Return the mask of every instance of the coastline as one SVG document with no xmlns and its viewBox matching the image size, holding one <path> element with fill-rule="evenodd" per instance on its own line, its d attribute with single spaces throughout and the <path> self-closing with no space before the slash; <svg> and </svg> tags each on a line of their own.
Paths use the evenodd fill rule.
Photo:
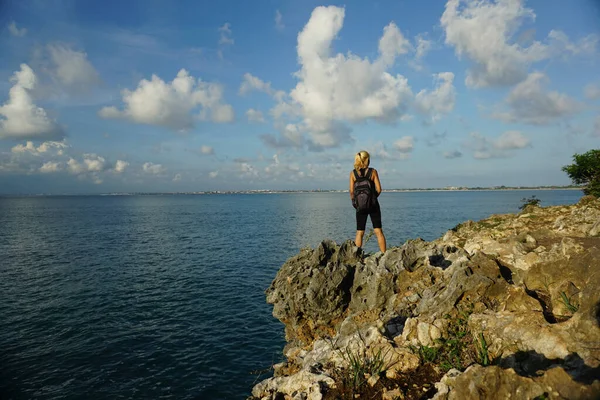
<svg viewBox="0 0 600 400">
<path fill-rule="evenodd" d="M 294 194 L 317 193 L 349 193 L 348 189 L 342 190 L 251 190 L 229 191 L 213 191 L 191 192 L 128 192 L 106 193 L 65 193 L 53 194 L 49 193 L 27 194 L 0 194 L 0 198 L 35 197 L 48 197 L 89 196 L 170 196 L 185 195 L 189 196 L 196 195 L 226 195 L 249 194 Z M 392 189 L 383 189 L 384 193 L 435 192 L 478 192 L 501 191 L 544 191 L 567 190 L 583 190 L 583 187 L 574 187 L 568 186 L 566 187 L 514 187 L 496 188 L 492 187 L 486 188 L 424 188 Z"/>
<path fill-rule="evenodd" d="M 255 384 L 248 400 L 310 399 L 321 400 L 368 398 L 413 400 L 430 398 L 438 400 L 516 398 L 597 398 L 600 394 L 600 352 L 588 344 L 600 341 L 600 300 L 597 290 L 600 277 L 594 269 L 600 259 L 600 200 L 586 195 L 576 204 L 545 207 L 529 206 L 519 213 L 493 214 L 479 221 L 465 221 L 431 242 L 416 238 L 382 253 L 366 254 L 349 240 L 341 244 L 325 239 L 315 248 L 304 248 L 281 267 L 266 293 L 266 302 L 273 305 L 273 316 L 282 322 L 287 343 L 283 349 L 284 361 L 272 366 L 273 376 Z"/>
</svg>

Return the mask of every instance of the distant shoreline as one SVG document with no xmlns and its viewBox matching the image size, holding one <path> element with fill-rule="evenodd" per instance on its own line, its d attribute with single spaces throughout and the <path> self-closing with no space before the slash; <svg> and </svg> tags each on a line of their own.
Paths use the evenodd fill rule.
<svg viewBox="0 0 600 400">
<path fill-rule="evenodd" d="M 189 195 L 210 195 L 253 194 L 290 194 L 313 193 L 348 193 L 347 189 L 343 190 L 252 190 L 230 191 L 179 192 L 137 192 L 97 193 L 84 194 L 80 193 L 51 194 L 47 193 L 33 194 L 0 194 L 0 197 L 49 197 L 72 196 L 136 196 Z M 482 187 L 468 188 L 426 188 L 392 189 L 383 190 L 386 193 L 426 192 L 466 192 L 489 191 L 537 191 L 560 190 L 582 190 L 582 187 L 570 187 L 490 187 L 486 188 Z"/>
</svg>

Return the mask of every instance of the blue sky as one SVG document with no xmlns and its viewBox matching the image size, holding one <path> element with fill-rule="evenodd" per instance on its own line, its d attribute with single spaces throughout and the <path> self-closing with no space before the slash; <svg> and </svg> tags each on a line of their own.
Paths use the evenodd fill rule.
<svg viewBox="0 0 600 400">
<path fill-rule="evenodd" d="M 2 1 L 0 14 L 0 193 L 59 193 L 152 192 L 263 189 L 345 189 L 355 153 L 363 148 L 372 154 L 372 165 L 380 171 L 383 188 L 510 185 L 562 185 L 570 182 L 561 169 L 575 154 L 600 146 L 600 1 L 578 0 L 565 7 L 563 0 L 435 1 L 318 2 L 312 1 L 176 1 L 108 1 L 104 2 L 40 1 Z"/>
</svg>

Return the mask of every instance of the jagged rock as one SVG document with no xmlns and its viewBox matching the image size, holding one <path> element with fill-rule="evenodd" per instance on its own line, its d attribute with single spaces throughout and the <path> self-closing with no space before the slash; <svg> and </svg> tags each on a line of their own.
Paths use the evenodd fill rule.
<svg viewBox="0 0 600 400">
<path fill-rule="evenodd" d="M 383 393 L 382 398 L 382 400 L 400 400 L 404 399 L 404 396 L 402 392 L 398 389 L 393 389 L 395 390 L 390 390 Z"/>
<path fill-rule="evenodd" d="M 588 235 L 591 236 L 598 236 L 600 233 L 600 220 L 596 221 L 588 232 Z"/>
<path fill-rule="evenodd" d="M 493 366 L 472 366 L 462 372 L 452 369 L 440 381 L 437 371 L 435 399 L 506 398 L 600 398 L 600 237 L 600 200 L 588 198 L 573 206 L 530 207 L 519 214 L 494 215 L 479 222 L 468 221 L 447 232 L 442 238 L 431 242 L 416 239 L 382 253 L 367 256 L 349 240 L 341 245 L 326 240 L 314 249 L 305 249 L 284 264 L 267 291 L 267 301 L 273 305 L 273 314 L 285 324 L 287 361 L 275 366 L 275 376 L 254 386 L 254 399 L 319 399 L 335 386 L 340 374 L 349 369 L 350 358 L 381 361 L 381 372 L 367 374 L 373 390 L 378 390 L 384 374 L 388 380 L 409 379 L 424 365 L 412 346 L 438 347 L 449 338 L 458 316 L 473 338 L 474 353 L 485 345 L 486 363 L 493 361 Z M 407 393 L 390 387 L 379 392 L 383 398 Z"/>
<path fill-rule="evenodd" d="M 356 311 L 361 311 L 372 310 L 378 308 L 383 308 L 389 297 L 394 294 L 395 279 L 400 271 L 401 266 L 397 263 L 389 263 L 387 268 L 384 262 L 377 262 L 381 260 L 370 257 L 365 260 L 364 264 L 357 265 L 354 276 L 354 282 L 350 291 L 351 295 L 350 307 Z"/>
<path fill-rule="evenodd" d="M 521 376 L 513 369 L 504 369 L 497 366 L 484 367 L 476 365 L 468 368 L 464 373 L 442 378 L 443 385 L 438 385 L 438 392 L 432 399 L 439 400 L 456 400 L 505 399 L 513 398 L 518 399 L 527 399 L 544 398 L 555 399 L 559 398 L 566 399 L 597 399 L 600 392 L 600 381 L 596 381 L 590 385 L 576 381 L 561 367 L 557 366 L 549 369 L 538 376 Z"/>
<path fill-rule="evenodd" d="M 321 374 L 316 374 L 303 370 L 291 376 L 271 378 L 263 381 L 253 387 L 252 394 L 256 399 L 274 399 L 283 398 L 297 400 L 322 400 L 325 391 L 329 388 L 335 388 L 335 382 L 331 377 Z"/>
<path fill-rule="evenodd" d="M 350 289 L 354 280 L 355 263 L 359 262 L 359 250 L 349 242 L 340 247 L 330 241 L 323 241 L 314 251 L 306 250 L 286 262 L 267 291 L 267 302 L 274 304 L 273 315 L 286 323 L 286 340 L 291 341 L 297 340 L 304 343 L 309 343 L 319 335 L 330 333 L 331 322 L 341 318 L 350 302 Z"/>
</svg>

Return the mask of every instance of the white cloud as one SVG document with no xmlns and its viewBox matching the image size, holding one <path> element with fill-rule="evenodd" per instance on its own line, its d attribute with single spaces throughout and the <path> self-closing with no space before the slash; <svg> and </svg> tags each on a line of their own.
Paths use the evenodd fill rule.
<svg viewBox="0 0 600 400">
<path fill-rule="evenodd" d="M 416 48 L 415 59 L 418 61 L 422 59 L 430 50 L 432 46 L 432 41 L 424 38 L 420 35 L 419 34 L 416 38 L 417 45 Z"/>
<path fill-rule="evenodd" d="M 53 150 L 54 150 L 57 155 L 62 155 L 64 154 L 64 150 L 70 147 L 67 143 L 65 139 L 62 139 L 64 140 L 60 142 L 54 141 L 50 141 L 41 143 L 38 147 L 37 150 L 38 153 L 47 153 Z"/>
<path fill-rule="evenodd" d="M 431 50 L 433 43 L 431 40 L 425 39 L 422 35 L 418 35 L 415 37 L 416 47 L 415 54 L 413 60 L 409 61 L 409 65 L 416 70 L 418 71 L 423 70 L 422 61 L 426 54 Z"/>
<path fill-rule="evenodd" d="M 219 123 L 225 123 L 232 122 L 235 117 L 234 111 L 232 106 L 228 104 L 217 104 L 212 107 L 211 112 L 211 118 L 212 122 Z M 206 119 L 206 113 L 203 114 L 205 115 L 200 118 Z"/>
<path fill-rule="evenodd" d="M 403 115 L 412 95 L 406 79 L 400 75 L 393 76 L 385 70 L 393 65 L 396 57 L 407 52 L 411 46 L 393 22 L 385 28 L 379 43 L 379 57 L 372 62 L 367 58 L 361 58 L 350 53 L 332 55 L 332 43 L 343 26 L 344 9 L 337 7 L 315 7 L 308 22 L 298 36 L 297 52 L 301 68 L 295 75 L 300 80 L 290 94 L 292 104 L 278 104 L 272 113 L 275 117 L 285 114 L 294 114 L 296 106 L 303 119 L 302 129 L 308 133 L 312 147 L 317 150 L 326 147 L 334 147 L 350 140 L 348 128 L 344 126 L 345 121 L 356 122 L 372 119 L 380 121 L 395 121 Z"/>
<path fill-rule="evenodd" d="M 506 131 L 499 136 L 493 143 L 494 148 L 501 150 L 508 150 L 521 149 L 530 146 L 530 140 L 526 137 L 519 131 Z"/>
<path fill-rule="evenodd" d="M 219 45 L 233 45 L 234 43 L 232 36 L 231 24 L 229 23 L 224 23 L 221 27 L 217 28 L 220 34 L 219 43 Z"/>
<path fill-rule="evenodd" d="M 194 125 L 194 117 L 204 120 L 210 119 L 214 122 L 220 123 L 233 121 L 234 115 L 231 105 L 222 103 L 223 99 L 223 88 L 220 84 L 204 82 L 191 76 L 185 69 L 181 69 L 174 80 L 170 84 L 153 74 L 150 81 L 142 79 L 134 91 L 125 89 L 122 93 L 125 106 L 122 111 L 114 107 L 105 107 L 100 110 L 99 115 L 104 118 L 123 118 L 138 123 L 163 126 L 174 130 L 183 131 L 191 129 Z M 197 115 L 191 115 L 199 106 L 200 110 Z"/>
<path fill-rule="evenodd" d="M 288 182 L 291 181 L 297 181 L 305 176 L 305 172 L 301 170 L 301 168 L 299 164 L 295 162 L 290 162 L 286 160 L 282 162 L 276 153 L 272 158 L 272 162 L 264 168 L 264 172 L 259 176 L 264 181 L 270 181 L 274 182 L 280 180 Z"/>
<path fill-rule="evenodd" d="M 387 146 L 382 142 L 378 142 L 371 146 L 368 150 L 374 159 L 375 158 L 386 160 L 388 160 L 395 159 L 396 157 L 389 152 Z"/>
<path fill-rule="evenodd" d="M 473 87 L 500 86 L 509 86 L 520 82 L 526 78 L 529 66 L 537 62 L 566 54 L 576 55 L 594 52 L 598 38 L 595 34 L 588 36 L 572 44 L 565 33 L 553 30 L 548 35 L 547 44 L 532 39 L 528 47 L 519 42 L 519 28 L 526 20 L 535 20 L 535 14 L 532 9 L 526 8 L 521 0 L 501 0 L 497 1 L 479 0 L 448 0 L 445 11 L 440 20 L 446 36 L 445 43 L 454 47 L 456 53 L 459 57 L 466 56 L 473 64 L 466 77 L 466 85 Z"/>
<path fill-rule="evenodd" d="M 27 28 L 18 28 L 15 21 L 11 21 L 8 25 L 8 29 L 11 35 L 17 37 L 21 37 L 25 36 L 27 32 Z"/>
<path fill-rule="evenodd" d="M 379 52 L 382 61 L 387 64 L 393 64 L 397 56 L 405 54 L 410 51 L 412 47 L 408 39 L 407 40 L 400 31 L 395 23 L 393 21 L 384 28 L 384 32 L 379 42 Z"/>
<path fill-rule="evenodd" d="M 526 77 L 528 67 L 531 63 L 542 60 L 548 57 L 547 47 L 538 42 L 533 42 L 528 48 L 510 42 L 518 27 L 527 19 L 534 19 L 535 15 L 531 9 L 525 8 L 520 0 L 506 0 L 494 2 L 486 1 L 471 1 L 449 0 L 446 5 L 446 9 L 441 18 L 441 24 L 446 34 L 446 44 L 454 46 L 456 54 L 460 56 L 466 55 L 474 64 L 467 74 L 466 85 L 476 87 L 511 85 L 519 82 Z M 462 2 L 465 7 L 460 7 Z"/>
<path fill-rule="evenodd" d="M 105 159 L 102 157 L 98 156 L 95 154 L 84 154 L 84 160 L 83 158 L 84 163 L 86 166 L 88 171 L 95 172 L 102 171 L 104 168 Z"/>
<path fill-rule="evenodd" d="M 259 123 L 265 122 L 264 116 L 263 115 L 261 111 L 253 109 L 248 109 L 246 113 L 247 118 L 249 122 L 261 122 Z"/>
<path fill-rule="evenodd" d="M 240 162 L 242 163 L 238 163 L 238 169 L 241 174 L 240 177 L 257 177 L 258 175 L 258 170 L 251 164 L 247 162 Z"/>
<path fill-rule="evenodd" d="M 44 109 L 35 105 L 32 98 L 31 91 L 35 88 L 37 81 L 37 77 L 31 68 L 26 64 L 21 64 L 20 71 L 15 72 L 10 81 L 15 83 L 10 90 L 8 99 L 0 108 L 0 139 L 50 139 L 63 137 L 64 133 L 61 127 L 53 120 L 49 117 Z"/>
<path fill-rule="evenodd" d="M 484 159 L 491 158 L 490 148 L 493 147 L 492 142 L 487 138 L 477 132 L 473 132 L 469 134 L 469 139 L 465 140 L 464 144 L 466 148 L 473 150 L 473 154 L 474 158 L 479 159 Z"/>
<path fill-rule="evenodd" d="M 454 151 L 447 151 L 443 153 L 443 156 L 447 159 L 453 159 L 462 157 L 462 153 L 461 152 L 457 150 L 452 150 Z"/>
<path fill-rule="evenodd" d="M 59 162 L 55 162 L 49 161 L 43 164 L 38 170 L 42 173 L 53 173 L 58 172 L 61 170 L 61 166 Z"/>
<path fill-rule="evenodd" d="M 71 157 L 67 163 L 67 167 L 70 173 L 77 175 L 86 172 L 86 170 L 85 166 L 80 163 L 76 160 L 72 158 Z"/>
<path fill-rule="evenodd" d="M 434 122 L 440 119 L 442 115 L 449 113 L 454 109 L 456 96 L 453 84 L 454 74 L 451 72 L 443 72 L 438 74 L 433 74 L 436 85 L 436 88 L 430 92 L 427 90 L 422 90 L 415 96 L 415 106 L 419 112 L 430 116 L 432 121 Z"/>
<path fill-rule="evenodd" d="M 586 85 L 584 89 L 584 94 L 587 99 L 591 100 L 595 100 L 600 99 L 600 85 L 593 83 L 589 83 L 591 84 Z"/>
<path fill-rule="evenodd" d="M 493 113 L 492 117 L 508 122 L 520 122 L 529 124 L 540 125 L 550 124 L 558 119 L 571 116 L 582 110 L 583 105 L 565 94 L 554 91 L 545 92 L 542 85 L 548 83 L 548 78 L 542 73 L 538 72 L 534 72 L 528 75 L 526 80 L 520 83 L 511 90 L 506 100 L 509 110 L 508 112 Z"/>
<path fill-rule="evenodd" d="M 178 182 L 182 180 L 182 175 L 179 173 L 177 173 L 177 175 L 176 173 L 172 179 L 173 182 Z"/>
<path fill-rule="evenodd" d="M 11 150 L 12 153 L 25 153 L 27 152 L 33 154 L 38 154 L 38 153 L 37 149 L 32 141 L 27 141 L 25 145 L 19 144 L 13 147 Z"/>
<path fill-rule="evenodd" d="M 284 26 L 282 15 L 280 11 L 278 10 L 276 10 L 275 17 L 275 26 L 278 31 L 283 31 L 285 28 L 285 24 Z"/>
<path fill-rule="evenodd" d="M 555 30 L 551 30 L 548 36 L 555 52 L 559 53 L 563 56 L 569 54 L 573 55 L 590 54 L 594 54 L 599 41 L 598 35 L 592 34 L 580 39 L 577 43 L 572 43 L 564 32 Z"/>
<path fill-rule="evenodd" d="M 67 163 L 67 168 L 70 173 L 76 175 L 80 175 L 84 174 L 89 175 L 93 179 L 97 181 L 100 180 L 101 181 L 97 174 L 105 170 L 105 160 L 104 158 L 93 153 L 84 153 L 83 156 L 82 162 L 77 161 L 75 158 L 70 157 Z"/>
<path fill-rule="evenodd" d="M 491 139 L 482 135 L 477 132 L 472 132 L 468 140 L 466 140 L 464 144 L 466 148 L 473 150 L 473 156 L 477 159 L 502 158 L 508 157 L 511 155 L 510 151 L 521 149 L 531 146 L 530 140 L 519 131 L 508 131 L 501 134 L 499 137 Z"/>
<path fill-rule="evenodd" d="M 280 90 L 276 90 L 272 87 L 270 82 L 266 82 L 255 76 L 249 73 L 244 73 L 244 79 L 239 89 L 239 95 L 245 95 L 252 91 L 258 91 L 266 93 L 271 96 L 277 100 L 281 100 L 285 96 L 285 92 Z"/>
<path fill-rule="evenodd" d="M 411 136 L 405 136 L 395 141 L 393 144 L 394 149 L 401 153 L 411 153 L 414 147 L 414 138 Z"/>
<path fill-rule="evenodd" d="M 160 164 L 155 164 L 151 162 L 147 162 L 143 164 L 142 168 L 144 172 L 150 174 L 157 175 L 161 174 L 167 170 Z"/>
<path fill-rule="evenodd" d="M 54 65 L 53 75 L 66 89 L 77 92 L 86 92 L 92 85 L 99 83 L 99 77 L 98 73 L 87 58 L 87 53 L 76 51 L 67 46 L 60 44 L 47 45 L 47 47 L 51 60 Z"/>
<path fill-rule="evenodd" d="M 117 160 L 115 164 L 114 171 L 115 173 L 120 174 L 124 172 L 126 168 L 130 165 L 128 162 L 121 160 Z"/>
<path fill-rule="evenodd" d="M 304 134 L 296 124 L 286 124 L 280 131 L 279 139 L 273 135 L 262 135 L 261 139 L 267 146 L 278 149 L 280 148 L 297 147 L 301 147 L 304 143 Z"/>
<path fill-rule="evenodd" d="M 32 141 L 27 141 L 25 145 L 19 144 L 14 146 L 11 150 L 12 153 L 29 153 L 38 156 L 44 154 L 53 153 L 56 155 L 64 155 L 64 150 L 69 147 L 65 140 L 59 142 L 55 141 L 49 141 L 41 143 L 37 148 Z"/>
<path fill-rule="evenodd" d="M 13 146 L 10 153 L 0 153 L 0 164 L 10 167 L 11 172 L 30 174 L 38 173 L 47 174 L 65 171 L 75 176 L 80 180 L 89 180 L 97 184 L 103 183 L 103 177 L 108 173 L 112 176 L 123 173 L 129 165 L 127 161 L 117 160 L 114 166 L 110 166 L 104 157 L 94 153 L 80 153 L 74 151 L 65 138 L 62 142 L 51 141 L 43 142 L 38 145 L 31 141 Z M 2 159 L 8 157 L 9 163 L 4 163 Z M 0 166 L 0 171 L 9 169 Z"/>
<path fill-rule="evenodd" d="M 216 178 L 218 176 L 219 172 L 217 171 L 213 171 L 209 172 L 209 177 L 212 179 Z"/>
<path fill-rule="evenodd" d="M 214 148 L 210 146 L 204 145 L 202 145 L 200 149 L 201 154 L 208 155 L 213 155 L 214 153 Z"/>
</svg>

